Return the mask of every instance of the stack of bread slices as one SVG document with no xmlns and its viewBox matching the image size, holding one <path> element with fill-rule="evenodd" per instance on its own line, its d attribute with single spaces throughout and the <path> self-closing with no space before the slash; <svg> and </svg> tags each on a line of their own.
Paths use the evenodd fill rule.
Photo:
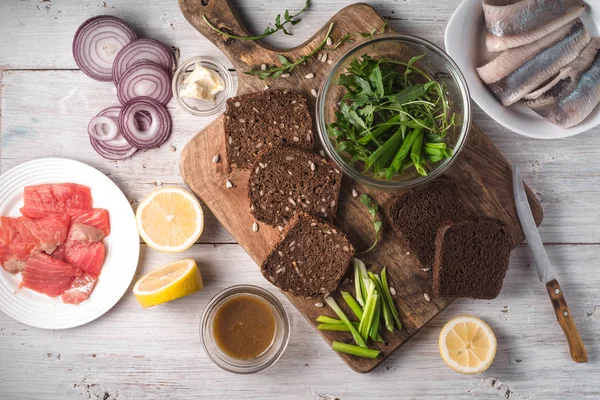
<svg viewBox="0 0 600 400">
<path fill-rule="evenodd" d="M 477 216 L 471 216 L 456 184 L 451 179 L 439 179 L 428 184 L 410 190 L 402 195 L 394 197 L 387 206 L 387 214 L 395 232 L 422 269 L 426 271 L 433 270 L 433 289 L 436 294 L 447 297 L 465 297 L 479 299 L 492 299 L 499 295 L 508 266 L 512 242 L 511 234 L 500 220 Z"/>
<path fill-rule="evenodd" d="M 313 151 L 314 140 L 311 116 L 305 98 L 299 94 L 291 91 L 272 90 L 229 98 L 224 123 L 228 160 L 231 165 L 251 170 L 248 188 L 252 214 L 257 221 L 280 228 L 282 234 L 261 266 L 262 274 L 283 291 L 307 298 L 321 296 L 334 290 L 345 273 L 354 255 L 354 249 L 345 234 L 333 224 L 337 209 L 342 176 L 340 171 L 330 162 Z"/>
</svg>

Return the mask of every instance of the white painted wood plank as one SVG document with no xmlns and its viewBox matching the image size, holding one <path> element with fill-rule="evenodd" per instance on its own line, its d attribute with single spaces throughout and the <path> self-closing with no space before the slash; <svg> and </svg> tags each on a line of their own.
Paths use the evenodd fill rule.
<svg viewBox="0 0 600 400">
<path fill-rule="evenodd" d="M 52 156 L 71 158 L 88 163 L 109 175 L 135 204 L 155 187 L 153 183 L 159 181 L 164 184 L 183 185 L 178 166 L 180 151 L 190 138 L 208 124 L 212 119 L 193 117 L 179 110 L 172 100 L 170 107 L 174 122 L 173 133 L 167 144 L 159 149 L 139 153 L 129 160 L 121 162 L 107 161 L 96 155 L 89 143 L 86 131 L 88 122 L 100 109 L 117 104 L 114 85 L 93 81 L 79 71 L 6 71 L 4 75 L 3 116 L 1 131 L 2 158 L 0 162 L 0 170 L 4 171 L 25 161 Z M 545 218 L 541 228 L 543 240 L 550 243 L 600 243 L 600 203 L 596 200 L 600 195 L 600 127 L 577 137 L 556 141 L 543 141 L 525 138 L 508 131 L 489 119 L 485 114 L 477 109 L 473 121 L 486 132 L 510 162 L 522 164 L 525 179 L 539 196 L 545 211 Z M 230 236 L 208 212 L 207 228 L 201 240 L 213 242 L 233 242 Z M 167 151 L 170 144 L 177 148 L 176 152 Z"/>
<path fill-rule="evenodd" d="M 161 148 L 137 153 L 130 159 L 123 161 L 108 161 L 96 154 L 89 142 L 87 127 L 90 119 L 106 107 L 120 105 L 116 97 L 116 90 L 113 84 L 94 81 L 79 71 L 5 71 L 2 126 L 1 137 L 2 159 L 0 163 L 0 171 L 5 171 L 26 161 L 46 157 L 61 157 L 78 160 L 89 164 L 103 172 L 119 185 L 135 208 L 140 200 L 156 188 L 156 184 L 181 186 L 185 184 L 179 175 L 179 157 L 187 141 L 210 122 L 213 118 L 201 118 L 192 116 L 180 110 L 173 99 L 168 107 L 173 120 L 173 131 L 169 140 Z M 201 241 L 214 243 L 235 242 L 205 206 L 206 221 L 205 228 Z M 169 150 L 170 145 L 176 147 L 175 152 Z"/>
<path fill-rule="evenodd" d="M 80 1 L 74 0 L 31 0 L 19 1 L 7 0 L 0 2 L 0 17 L 2 22 L 0 29 L 2 40 L 0 44 L 0 68 L 13 69 L 76 69 L 71 48 L 74 34 L 79 26 L 88 18 L 99 15 L 113 15 L 122 18 L 135 30 L 139 37 L 151 37 L 162 41 L 168 45 L 179 47 L 183 60 L 200 54 L 216 58 L 230 66 L 225 56 L 210 42 L 202 39 L 198 32 L 188 24 L 179 10 L 177 1 L 154 1 L 150 7 L 147 2 L 131 0 L 127 1 L 107 0 Z"/>
<path fill-rule="evenodd" d="M 135 29 L 140 37 L 152 37 L 179 48 L 183 59 L 198 55 L 205 55 L 215 57 L 229 64 L 220 51 L 190 26 L 180 12 L 177 1 L 163 1 L 143 2 L 132 0 L 87 0 L 83 2 L 75 0 L 5 0 L 0 3 L 0 38 L 0 69 L 70 69 L 77 68 L 72 57 L 71 45 L 76 28 L 87 18 L 98 15 L 114 15 L 122 18 Z M 447 20 L 461 0 L 446 0 L 431 2 L 424 8 L 420 0 L 395 1 L 387 0 L 371 3 L 382 16 L 392 18 L 389 25 L 396 30 L 419 35 L 441 45 L 444 30 Z M 314 1 L 301 24 L 294 27 L 294 36 L 278 35 L 268 40 L 268 44 L 286 48 L 298 45 L 309 37 L 340 9 L 355 2 L 351 0 Z M 274 21 L 276 15 L 288 8 L 292 11 L 300 9 L 305 0 L 296 0 L 284 2 L 272 0 L 264 1 L 232 1 L 253 33 L 262 33 L 266 26 Z"/>
<path fill-rule="evenodd" d="M 46 331 L 27 327 L 0 314 L 0 393 L 7 399 L 41 399 L 53 394 L 55 398 L 127 399 L 188 398 L 219 399 L 244 398 L 275 399 L 413 399 L 493 399 L 505 397 L 508 389 L 511 399 L 595 398 L 600 395 L 597 383 L 598 357 L 600 350 L 600 301 L 596 293 L 600 282 L 600 270 L 596 267 L 600 246 L 548 245 L 549 256 L 559 271 L 561 283 L 590 357 L 590 363 L 577 365 L 571 361 L 564 336 L 555 318 L 544 287 L 538 280 L 527 247 L 521 246 L 514 252 L 502 292 L 497 299 L 490 301 L 458 300 L 437 317 L 379 368 L 370 374 L 360 375 L 347 368 L 303 318 L 280 293 L 276 293 L 290 315 L 292 330 L 290 345 L 281 360 L 269 370 L 253 376 L 235 376 L 220 370 L 209 361 L 199 342 L 198 327 L 201 314 L 210 298 L 223 288 L 240 283 L 255 284 L 275 291 L 261 276 L 258 268 L 238 245 L 196 245 L 181 257 L 194 257 L 199 263 L 206 285 L 203 291 L 172 303 L 145 310 L 140 308 L 130 292 L 106 315 L 86 326 L 64 331 Z M 498 350 L 495 362 L 486 373 L 476 376 L 461 376 L 443 365 L 437 349 L 437 336 L 443 324 L 453 317 L 464 314 L 479 315 L 490 324 L 498 337 Z M 143 247 L 138 276 L 157 266 L 174 259 L 173 255 L 162 254 Z"/>
</svg>

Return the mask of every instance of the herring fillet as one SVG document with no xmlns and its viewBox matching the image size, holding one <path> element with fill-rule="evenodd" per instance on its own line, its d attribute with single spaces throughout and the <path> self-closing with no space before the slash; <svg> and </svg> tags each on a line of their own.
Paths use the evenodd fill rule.
<svg viewBox="0 0 600 400">
<path fill-rule="evenodd" d="M 500 51 L 528 44 L 540 39 L 581 16 L 585 9 L 585 4 L 580 0 L 482 0 L 483 8 L 487 31 L 486 40 L 486 46 L 489 51 Z"/>
<path fill-rule="evenodd" d="M 482 66 L 476 69 L 481 79 L 487 84 L 495 82 L 505 77 L 545 48 L 553 44 L 566 35 L 575 23 L 573 22 L 534 42 L 524 46 L 504 51 L 495 57 L 493 60 Z"/>
<path fill-rule="evenodd" d="M 572 27 L 566 36 L 551 46 L 544 49 L 510 74 L 498 81 L 489 85 L 488 86 L 500 100 L 504 106 L 509 106 L 515 103 L 553 77 L 559 72 L 561 68 L 573 61 L 587 45 L 591 39 L 582 22 L 577 22 Z"/>
<path fill-rule="evenodd" d="M 549 121 L 564 128 L 571 128 L 583 122 L 600 102 L 600 38 L 594 38 L 582 53 L 580 57 L 567 68 L 568 74 L 551 88 L 536 99 L 525 101 L 525 104 L 537 113 Z"/>
<path fill-rule="evenodd" d="M 589 69 L 600 51 L 600 38 L 593 38 L 590 42 L 575 60 L 563 68 L 561 70 L 557 76 L 547 84 L 541 87 L 524 97 L 524 100 L 534 100 L 539 98 L 544 94 L 551 91 L 555 87 L 563 81 L 568 80 L 567 85 L 562 86 L 563 91 L 567 87 L 573 90 L 578 81 L 581 74 Z"/>
</svg>

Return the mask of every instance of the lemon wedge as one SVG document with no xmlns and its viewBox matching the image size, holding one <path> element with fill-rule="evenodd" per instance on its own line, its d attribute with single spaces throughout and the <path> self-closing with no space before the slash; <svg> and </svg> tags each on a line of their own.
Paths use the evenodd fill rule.
<svg viewBox="0 0 600 400">
<path fill-rule="evenodd" d="M 202 233 L 204 224 L 203 212 L 199 202 L 191 193 L 182 189 L 173 187 L 166 187 L 154 191 L 141 202 L 136 213 L 136 217 L 139 234 L 142 238 L 151 248 L 168 253 L 176 253 L 184 251 L 193 245 L 198 239 Z"/>
<path fill-rule="evenodd" d="M 439 348 L 442 359 L 448 366 L 459 373 L 468 374 L 477 374 L 486 370 L 491 364 L 495 357 L 497 345 L 496 337 L 490 327 L 483 321 L 477 317 L 467 316 L 464 316 L 451 319 L 442 329 L 439 338 Z"/>
<path fill-rule="evenodd" d="M 202 277 L 196 263 L 193 259 L 183 259 L 166 264 L 153 270 L 139 279 L 133 288 L 133 292 L 140 305 L 145 308 L 161 304 L 195 293 L 203 288 L 203 282 Z"/>
</svg>

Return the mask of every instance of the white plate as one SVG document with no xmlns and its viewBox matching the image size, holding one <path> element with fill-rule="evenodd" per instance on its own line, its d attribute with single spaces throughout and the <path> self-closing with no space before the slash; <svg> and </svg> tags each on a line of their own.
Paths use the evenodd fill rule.
<svg viewBox="0 0 600 400">
<path fill-rule="evenodd" d="M 98 318 L 112 308 L 128 289 L 136 271 L 139 257 L 140 243 L 133 211 L 127 199 L 118 187 L 106 176 L 99 171 L 85 164 L 67 159 L 53 158 L 44 158 L 22 164 L 8 171 L 0 177 L 0 216 L 20 216 L 19 208 L 23 206 L 23 187 L 29 185 L 71 182 L 85 185 L 91 188 L 94 207 L 108 209 L 110 216 L 111 234 L 103 240 L 106 246 L 106 258 L 96 285 L 89 299 L 78 305 L 63 304 L 60 297 L 52 298 L 25 288 L 19 290 L 20 274 L 12 275 L 0 267 L 0 310 L 9 316 L 25 324 L 45 329 L 63 329 L 79 326 Z"/>
<path fill-rule="evenodd" d="M 445 34 L 445 45 L 447 53 L 452 57 L 463 73 L 468 84 L 472 98 L 482 110 L 499 123 L 509 129 L 524 136 L 541 139 L 554 139 L 572 136 L 589 130 L 600 124 L 600 107 L 597 107 L 591 115 L 579 125 L 569 129 L 565 129 L 550 123 L 522 104 L 518 103 L 510 107 L 504 107 L 494 96 L 480 79 L 475 69 L 491 58 L 489 53 L 485 50 L 485 29 L 483 12 L 481 0 L 464 0 L 449 21 Z M 582 19 L 592 36 L 600 36 L 600 1 L 586 1 L 587 7 Z"/>
</svg>

